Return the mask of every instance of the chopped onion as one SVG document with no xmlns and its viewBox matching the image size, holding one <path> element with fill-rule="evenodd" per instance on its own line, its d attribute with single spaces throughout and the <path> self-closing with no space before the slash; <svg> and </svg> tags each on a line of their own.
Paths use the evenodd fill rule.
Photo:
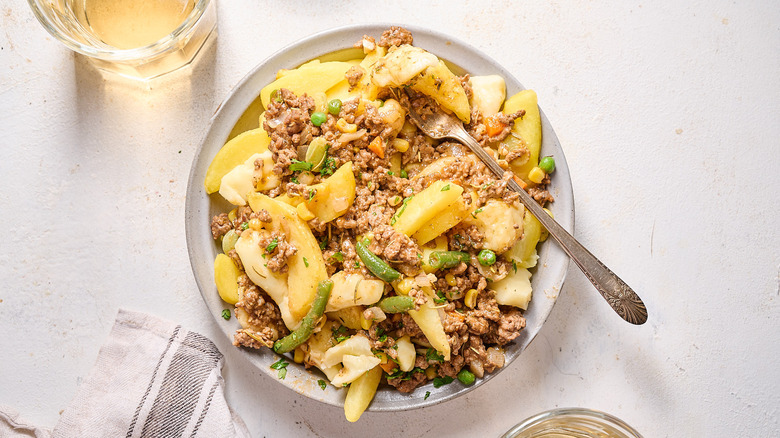
<svg viewBox="0 0 780 438">
<path fill-rule="evenodd" d="M 495 347 L 491 347 L 487 349 L 487 359 L 488 363 L 494 364 L 499 368 L 503 367 L 505 363 L 505 357 L 503 351 L 500 349 Z"/>
<path fill-rule="evenodd" d="M 469 368 L 472 373 L 477 377 L 482 378 L 484 375 L 484 370 L 482 362 L 478 360 L 472 360 L 469 364 Z"/>
<path fill-rule="evenodd" d="M 280 114 L 275 117 L 271 119 L 265 120 L 268 124 L 269 128 L 273 129 L 282 124 L 284 120 L 288 113 L 287 111 L 281 111 Z"/>
<path fill-rule="evenodd" d="M 419 286 L 423 287 L 427 287 L 431 286 L 431 282 L 430 278 L 426 275 L 424 274 L 420 274 L 415 277 L 415 281 Z"/>
</svg>

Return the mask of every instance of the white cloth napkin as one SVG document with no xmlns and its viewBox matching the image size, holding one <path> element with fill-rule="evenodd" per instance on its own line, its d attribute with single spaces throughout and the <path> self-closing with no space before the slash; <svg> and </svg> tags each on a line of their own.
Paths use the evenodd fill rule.
<svg viewBox="0 0 780 438">
<path fill-rule="evenodd" d="M 21 420 L 15 412 L 0 409 L 0 432 L 6 432 L 11 437 L 127 437 L 210 437 L 219 438 L 250 437 L 242 420 L 230 410 L 224 396 L 224 387 L 221 371 L 223 356 L 209 339 L 166 320 L 140 313 L 120 310 L 113 328 L 107 341 L 100 350 L 96 363 L 88 376 L 80 385 L 74 398 L 62 414 L 50 436 L 47 430 L 34 427 Z"/>
</svg>

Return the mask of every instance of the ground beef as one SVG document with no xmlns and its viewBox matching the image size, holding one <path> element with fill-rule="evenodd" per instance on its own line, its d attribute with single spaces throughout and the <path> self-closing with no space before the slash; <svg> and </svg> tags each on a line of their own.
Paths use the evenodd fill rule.
<svg viewBox="0 0 780 438">
<path fill-rule="evenodd" d="M 213 217 L 211 223 L 211 232 L 213 239 L 217 240 L 233 228 L 233 223 L 229 219 L 227 213 L 222 213 Z"/>
<path fill-rule="evenodd" d="M 258 348 L 262 346 L 271 347 L 274 341 L 289 333 L 281 317 L 281 313 L 277 305 L 244 274 L 239 279 L 239 295 L 241 299 L 235 304 L 236 312 L 246 312 L 249 327 L 235 332 L 233 344 L 237 346 L 243 346 L 253 348 Z"/>
<path fill-rule="evenodd" d="M 419 386 L 427 382 L 427 378 L 425 372 L 422 370 L 413 370 L 412 372 L 406 373 L 404 377 L 400 378 L 388 378 L 387 383 L 392 386 L 396 387 L 401 393 L 409 393 Z"/>
<path fill-rule="evenodd" d="M 346 73 L 345 77 L 347 81 L 350 86 L 350 90 L 354 89 L 355 87 L 363 76 L 364 72 L 362 68 L 358 66 L 352 66 Z"/>
<path fill-rule="evenodd" d="M 319 129 L 311 123 L 310 115 L 314 110 L 314 99 L 304 94 L 299 97 L 289 90 L 282 88 L 270 102 L 265 113 L 263 128 L 269 135 L 271 139 L 269 146 L 275 164 L 274 172 L 279 175 L 290 175 L 289 165 L 297 158 L 297 147 L 309 143 L 314 135 L 319 135 Z"/>
<path fill-rule="evenodd" d="M 526 325 L 526 321 L 519 309 L 511 308 L 503 312 L 498 324 L 492 326 L 490 331 L 483 337 L 486 343 L 491 344 L 495 344 L 499 346 L 503 346 L 515 339 Z"/>
<path fill-rule="evenodd" d="M 282 233 L 274 231 L 270 233 L 262 235 L 258 242 L 259 246 L 266 257 L 266 265 L 270 271 L 283 273 L 287 272 L 289 268 L 287 264 L 288 259 L 297 252 L 297 248 L 292 244 L 287 241 L 286 236 Z"/>
<path fill-rule="evenodd" d="M 413 45 L 413 37 L 410 31 L 404 28 L 396 26 L 391 26 L 389 30 L 384 31 L 380 39 L 379 45 L 383 47 L 399 46 L 405 44 Z"/>
</svg>

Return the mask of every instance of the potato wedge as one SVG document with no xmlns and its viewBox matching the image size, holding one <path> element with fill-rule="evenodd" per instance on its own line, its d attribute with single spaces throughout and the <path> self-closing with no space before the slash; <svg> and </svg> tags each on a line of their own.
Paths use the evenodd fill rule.
<svg viewBox="0 0 780 438">
<path fill-rule="evenodd" d="M 297 252 L 288 259 L 288 306 L 291 315 L 296 322 L 300 322 L 310 308 L 316 294 L 317 283 L 327 278 L 327 273 L 324 260 L 318 242 L 305 222 L 299 217 L 295 208 L 259 193 L 252 193 L 246 198 L 253 211 L 257 212 L 263 209 L 267 210 L 273 219 L 269 226 L 272 231 L 279 231 L 285 233 L 289 242 L 297 247 Z"/>
<path fill-rule="evenodd" d="M 259 243 L 262 237 L 262 233 L 267 233 L 267 230 L 244 232 L 236 242 L 235 247 L 246 273 L 250 280 L 266 292 L 280 308 L 282 319 L 290 330 L 296 329 L 301 320 L 293 317 L 289 311 L 287 273 L 274 273 L 267 268 L 263 253 Z"/>
<path fill-rule="evenodd" d="M 370 305 L 379 301 L 382 297 L 384 289 L 384 283 L 380 280 L 372 278 L 368 279 L 359 273 L 354 273 L 348 274 L 344 271 L 338 271 L 330 278 L 334 285 L 326 307 L 326 313 L 359 305 Z"/>
<path fill-rule="evenodd" d="M 532 90 L 522 90 L 505 101 L 503 111 L 505 113 L 511 113 L 521 110 L 525 110 L 525 114 L 522 118 L 516 119 L 510 135 L 501 144 L 509 150 L 515 149 L 521 145 L 525 145 L 529 152 L 528 160 L 521 164 L 511 163 L 511 168 L 515 174 L 528 184 L 536 185 L 528 179 L 528 174 L 533 167 L 538 166 L 542 137 L 541 119 L 537 101 L 537 94 Z"/>
<path fill-rule="evenodd" d="M 223 301 L 233 305 L 237 303 L 239 298 L 238 293 L 238 278 L 242 274 L 231 258 L 224 254 L 218 254 L 214 263 L 214 273 L 216 286 L 219 294 Z"/>
<path fill-rule="evenodd" d="M 235 167 L 222 178 L 219 189 L 220 195 L 233 205 L 241 206 L 246 205 L 246 195 L 256 190 L 267 190 L 276 187 L 280 184 L 280 178 L 273 171 L 274 164 L 271 152 L 267 150 L 262 153 L 254 154 L 243 163 Z M 262 166 L 256 166 L 257 161 L 262 162 Z"/>
<path fill-rule="evenodd" d="M 449 205 L 438 215 L 426 223 L 417 231 L 412 236 L 420 246 L 428 242 L 439 236 L 465 219 L 469 215 L 469 211 L 462 197 L 458 197 L 456 201 Z"/>
<path fill-rule="evenodd" d="M 288 89 L 299 96 L 305 94 L 311 96 L 317 93 L 324 93 L 335 84 L 344 79 L 346 73 L 353 64 L 345 62 L 330 61 L 332 62 L 326 62 L 308 63 L 286 73 L 262 89 L 260 95 L 262 102 L 264 108 L 268 108 L 270 101 L 270 96 L 273 91 L 283 88 Z"/>
<path fill-rule="evenodd" d="M 511 249 L 503 255 L 508 260 L 514 261 L 516 265 L 521 268 L 531 268 L 536 265 L 538 257 L 536 248 L 541 236 L 543 228 L 540 223 L 529 211 L 525 211 L 523 219 L 523 236 L 513 245 Z"/>
<path fill-rule="evenodd" d="M 270 142 L 270 138 L 262 128 L 258 128 L 253 130 L 245 132 L 235 137 L 226 143 L 217 153 L 207 169 L 204 185 L 208 194 L 216 192 L 219 190 L 222 178 L 235 167 L 242 164 L 252 155 L 262 153 L 268 150 L 268 146 Z"/>
<path fill-rule="evenodd" d="M 505 81 L 501 76 L 495 75 L 490 75 L 486 76 L 470 76 L 469 81 L 472 88 L 472 96 L 471 105 L 476 108 L 482 113 L 483 117 L 488 117 L 499 112 L 506 97 L 506 86 Z"/>
<path fill-rule="evenodd" d="M 356 184 L 354 175 L 352 171 L 352 162 L 347 162 L 340 167 L 335 173 L 320 183 L 310 186 L 307 190 L 309 195 L 305 201 L 307 207 L 322 223 L 326 223 L 335 219 L 346 213 L 354 201 L 356 190 Z"/>
<path fill-rule="evenodd" d="M 382 376 L 382 369 L 377 365 L 352 382 L 349 387 L 344 403 L 345 418 L 350 422 L 356 422 L 367 408 L 375 395 Z"/>
<path fill-rule="evenodd" d="M 403 203 L 391 220 L 391 225 L 399 232 L 409 236 L 414 234 L 435 217 L 441 214 L 452 204 L 456 203 L 463 191 L 462 187 L 456 184 L 446 181 L 434 181 L 431 185 Z"/>
<path fill-rule="evenodd" d="M 421 306 L 419 310 L 409 310 L 408 313 L 418 325 L 423 333 L 426 337 L 433 348 L 443 355 L 445 360 L 450 360 L 451 354 L 450 345 L 447 338 L 438 309 L 432 307 L 432 300 L 428 300 L 425 304 Z"/>
<path fill-rule="evenodd" d="M 521 206 L 511 206 L 502 201 L 491 199 L 483 206 L 472 212 L 464 221 L 464 223 L 475 226 L 484 234 L 483 247 L 492 250 L 497 254 L 501 254 L 511 248 L 522 235 L 523 231 L 523 218 L 524 208 Z"/>
<path fill-rule="evenodd" d="M 469 123 L 471 110 L 466 93 L 457 76 L 451 72 L 444 62 L 440 60 L 436 66 L 430 67 L 425 70 L 410 82 L 410 88 L 426 95 L 432 98 L 443 108 L 452 112 L 461 120 L 465 123 Z"/>
<path fill-rule="evenodd" d="M 526 269 L 522 268 L 518 268 L 516 273 L 512 269 L 504 279 L 490 283 L 490 288 L 496 292 L 496 302 L 501 305 L 506 305 L 513 306 L 526 310 L 532 296 L 532 288 L 530 280 L 532 274 Z"/>
<path fill-rule="evenodd" d="M 409 334 L 396 340 L 397 350 L 397 359 L 400 370 L 404 372 L 411 371 L 414 367 L 416 356 L 415 348 L 410 339 Z"/>
</svg>

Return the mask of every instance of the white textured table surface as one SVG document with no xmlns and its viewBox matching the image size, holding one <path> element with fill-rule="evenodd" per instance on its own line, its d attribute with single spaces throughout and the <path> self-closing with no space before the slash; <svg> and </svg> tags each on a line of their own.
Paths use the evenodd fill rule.
<svg viewBox="0 0 780 438">
<path fill-rule="evenodd" d="M 256 436 L 497 436 L 523 418 L 554 407 L 581 406 L 608 411 L 634 426 L 647 437 L 780 436 L 780 143 L 780 7 L 773 1 L 558 2 L 447 2 L 399 1 L 391 10 L 358 2 L 220 1 L 218 38 L 191 73 L 156 82 L 150 90 L 134 89 L 97 73 L 85 59 L 68 51 L 43 30 L 23 0 L 0 0 L 0 212 L 3 228 L 0 256 L 0 404 L 10 404 L 32 421 L 51 428 L 90 369 L 120 307 L 157 314 L 211 337 L 226 355 L 225 375 L 229 400 Z M 184 195 L 191 161 L 210 117 L 233 86 L 257 63 L 299 38 L 334 26 L 379 21 L 431 27 L 471 43 L 511 70 L 525 86 L 536 90 L 565 150 L 573 179 L 576 207 L 576 236 L 638 291 L 648 305 L 651 320 L 638 328 L 620 321 L 574 266 L 545 328 L 521 357 L 492 381 L 460 399 L 404 414 L 366 413 L 358 424 L 347 424 L 340 409 L 304 399 L 251 367 L 219 332 L 200 297 L 190 269 L 184 237 Z"/>
</svg>

